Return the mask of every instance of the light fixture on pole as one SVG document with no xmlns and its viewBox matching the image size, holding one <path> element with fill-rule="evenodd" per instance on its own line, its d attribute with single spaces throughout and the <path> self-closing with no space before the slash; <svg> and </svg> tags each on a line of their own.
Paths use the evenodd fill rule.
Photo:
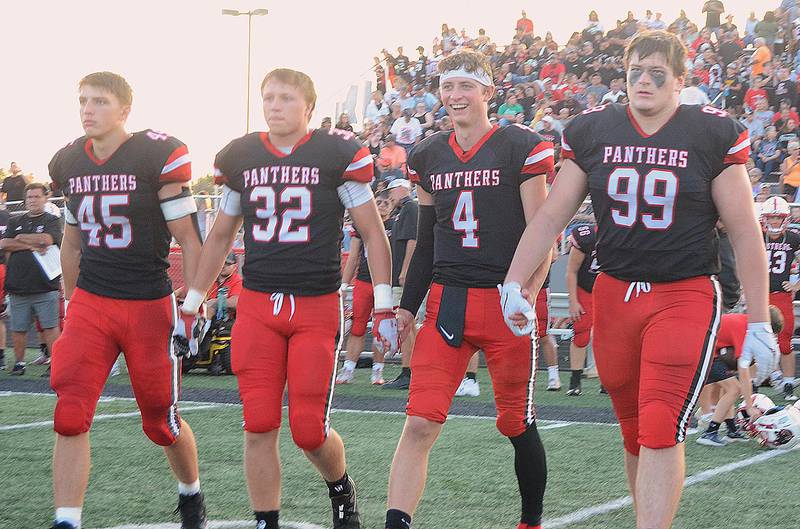
<svg viewBox="0 0 800 529">
<path fill-rule="evenodd" d="M 248 18 L 248 34 L 247 57 L 246 90 L 246 133 L 249 133 L 250 109 L 250 89 L 251 49 L 251 38 L 252 16 L 263 16 L 268 14 L 268 9 L 257 9 L 249 11 L 240 11 L 232 9 L 222 9 L 222 15 L 235 16 L 246 15 Z"/>
</svg>

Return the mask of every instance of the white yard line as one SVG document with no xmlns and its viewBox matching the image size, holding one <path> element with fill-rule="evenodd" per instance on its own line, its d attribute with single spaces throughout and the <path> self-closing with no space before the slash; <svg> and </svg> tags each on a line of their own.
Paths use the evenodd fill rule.
<svg viewBox="0 0 800 529">
<path fill-rule="evenodd" d="M 542 525 L 546 529 L 555 529 L 579 523 L 591 518 L 619 510 L 632 505 L 632 500 L 631 496 L 624 496 L 605 503 L 582 509 L 552 520 L 548 520 Z M 774 450 L 762 453 L 752 457 L 730 463 L 704 471 L 686 478 L 683 486 L 688 487 L 716 478 L 721 475 L 728 473 L 797 451 L 800 446 L 787 450 Z"/>
<path fill-rule="evenodd" d="M 0 425 L 0 432 L 6 431 L 32 429 L 36 428 L 53 426 L 53 421 L 41 421 L 36 422 L 8 425 Z M 93 422 L 114 419 L 136 417 L 140 417 L 140 411 L 132 412 L 109 414 L 103 414 L 95 415 Z M 219 406 L 215 404 L 209 404 L 183 408 L 179 411 L 182 412 L 218 408 Z"/>
</svg>

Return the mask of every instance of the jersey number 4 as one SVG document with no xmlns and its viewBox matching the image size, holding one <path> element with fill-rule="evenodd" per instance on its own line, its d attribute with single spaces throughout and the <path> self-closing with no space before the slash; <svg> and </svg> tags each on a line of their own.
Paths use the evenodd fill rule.
<svg viewBox="0 0 800 529">
<path fill-rule="evenodd" d="M 263 204 L 264 207 L 256 208 L 255 212 L 256 218 L 267 221 L 259 224 L 255 223 L 252 230 L 254 240 L 260 242 L 272 242 L 277 232 L 278 243 L 309 242 L 309 225 L 301 225 L 292 230 L 292 222 L 308 219 L 311 213 L 311 193 L 307 187 L 297 186 L 287 186 L 280 192 L 279 203 L 288 204 L 297 200 L 297 206 L 284 209 L 280 215 L 280 226 L 278 230 L 278 213 L 276 209 L 276 191 L 270 186 L 258 186 L 253 188 L 250 197 L 250 202 Z"/>
<path fill-rule="evenodd" d="M 87 232 L 88 238 L 87 244 L 91 247 L 99 247 L 102 241 L 108 249 L 119 249 L 128 248 L 132 241 L 132 230 L 130 220 L 125 216 L 112 213 L 112 207 L 129 206 L 129 195 L 102 195 L 97 197 L 100 207 L 99 216 L 95 210 L 95 195 L 86 195 L 80 202 L 77 213 L 77 218 L 81 230 Z"/>
<path fill-rule="evenodd" d="M 462 247 L 467 248 L 479 248 L 479 239 L 475 233 L 478 229 L 479 223 L 474 214 L 474 203 L 472 191 L 462 191 L 459 195 L 452 217 L 453 225 L 455 230 L 464 232 L 462 239 Z"/>
<path fill-rule="evenodd" d="M 674 204 L 677 196 L 678 182 L 676 175 L 671 171 L 655 169 L 650 171 L 644 176 L 642 195 L 639 194 L 641 175 L 636 169 L 629 167 L 617 167 L 609 176 L 607 191 L 611 199 L 625 204 L 625 208 L 611 208 L 612 220 L 619 226 L 632 227 L 636 222 L 639 216 L 646 229 L 657 230 L 665 230 L 671 226 L 673 222 Z M 640 196 L 642 201 L 648 206 L 662 209 L 659 213 L 639 213 Z"/>
</svg>

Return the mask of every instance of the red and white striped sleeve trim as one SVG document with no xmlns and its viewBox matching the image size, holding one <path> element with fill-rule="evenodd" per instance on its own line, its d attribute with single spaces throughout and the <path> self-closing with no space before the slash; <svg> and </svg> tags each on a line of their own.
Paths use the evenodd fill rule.
<svg viewBox="0 0 800 529">
<path fill-rule="evenodd" d="M 409 179 L 412 183 L 419 183 L 419 176 L 417 172 L 409 165 L 407 165 L 407 171 Z"/>
<path fill-rule="evenodd" d="M 748 130 L 744 130 L 740 134 L 732 147 L 728 150 L 724 159 L 724 164 L 728 165 L 741 164 L 745 164 L 750 155 L 750 139 Z"/>
<path fill-rule="evenodd" d="M 364 183 L 370 183 L 374 177 L 373 160 L 372 155 L 366 147 L 362 147 L 355 154 L 351 162 L 347 167 L 342 177 L 345 180 L 354 181 Z"/>
<path fill-rule="evenodd" d="M 521 173 L 535 175 L 551 173 L 554 169 L 554 148 L 552 143 L 547 141 L 541 141 L 534 147 L 528 155 L 523 165 Z"/>
<path fill-rule="evenodd" d="M 214 184 L 218 185 L 222 185 L 227 184 L 228 180 L 227 176 L 222 173 L 222 171 L 218 167 L 214 166 L 213 171 Z"/>
<path fill-rule="evenodd" d="M 565 136 L 562 132 L 561 139 L 561 157 L 568 159 L 575 160 L 575 155 L 573 150 L 566 140 Z"/>
<path fill-rule="evenodd" d="M 181 145 L 172 152 L 162 169 L 159 179 L 162 182 L 186 182 L 190 181 L 192 176 L 191 171 L 191 160 L 188 149 L 185 145 Z"/>
</svg>

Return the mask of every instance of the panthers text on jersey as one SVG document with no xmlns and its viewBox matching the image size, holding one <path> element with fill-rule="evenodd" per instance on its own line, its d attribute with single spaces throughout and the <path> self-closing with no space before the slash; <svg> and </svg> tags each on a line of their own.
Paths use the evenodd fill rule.
<svg viewBox="0 0 800 529">
<path fill-rule="evenodd" d="M 573 119 L 563 132 L 562 156 L 574 161 L 588 175 L 588 185 L 598 226 L 597 255 L 600 270 L 616 278 L 627 281 L 667 282 L 719 272 L 718 243 L 714 228 L 718 215 L 711 193 L 711 181 L 730 165 L 744 164 L 749 155 L 750 144 L 747 129 L 721 110 L 708 106 L 682 105 L 662 128 L 650 135 L 643 132 L 636 122 L 627 105 L 609 104 L 590 109 Z"/>
<path fill-rule="evenodd" d="M 579 225 L 574 228 L 570 234 L 570 244 L 586 255 L 577 273 L 577 283 L 579 287 L 588 292 L 592 292 L 594 284 L 598 271 L 595 246 L 596 246 L 596 229 L 594 225 Z"/>
<path fill-rule="evenodd" d="M 467 152 L 463 151 L 456 141 L 455 133 L 437 133 L 418 144 L 409 155 L 408 165 L 410 178 L 433 197 L 436 214 L 434 233 L 434 268 L 433 281 L 446 285 L 483 288 L 493 287 L 502 282 L 526 224 L 519 187 L 526 181 L 538 175 L 545 175 L 553 169 L 553 146 L 527 127 L 514 125 L 502 128 L 495 126 Z"/>
<path fill-rule="evenodd" d="M 369 183 L 373 176 L 373 161 L 368 149 L 360 144 L 352 133 L 335 129 L 319 129 L 308 133 L 290 152 L 284 153 L 270 142 L 268 132 L 255 132 L 234 140 L 218 153 L 215 163 L 216 182 L 240 193 L 244 227 L 245 259 L 243 269 L 244 287 L 250 290 L 312 296 L 335 292 L 341 284 L 341 258 L 340 253 L 344 207 L 337 190 L 347 181 Z"/>
<path fill-rule="evenodd" d="M 774 239 L 765 233 L 765 243 L 768 261 L 770 284 L 770 292 L 784 292 L 783 283 L 789 280 L 793 264 L 796 256 L 800 248 L 800 233 L 793 230 L 787 230 L 781 235 Z"/>
<path fill-rule="evenodd" d="M 66 222 L 81 229 L 81 259 L 77 286 L 96 295 L 120 299 L 157 299 L 172 293 L 172 286 L 166 271 L 169 266 L 168 257 L 171 236 L 160 208 L 159 191 L 164 184 L 191 181 L 191 164 L 187 147 L 177 139 L 160 132 L 145 130 L 131 135 L 108 159 L 100 160 L 94 155 L 91 138 L 81 137 L 56 153 L 49 165 L 53 186 L 62 191 L 66 198 Z"/>
</svg>

